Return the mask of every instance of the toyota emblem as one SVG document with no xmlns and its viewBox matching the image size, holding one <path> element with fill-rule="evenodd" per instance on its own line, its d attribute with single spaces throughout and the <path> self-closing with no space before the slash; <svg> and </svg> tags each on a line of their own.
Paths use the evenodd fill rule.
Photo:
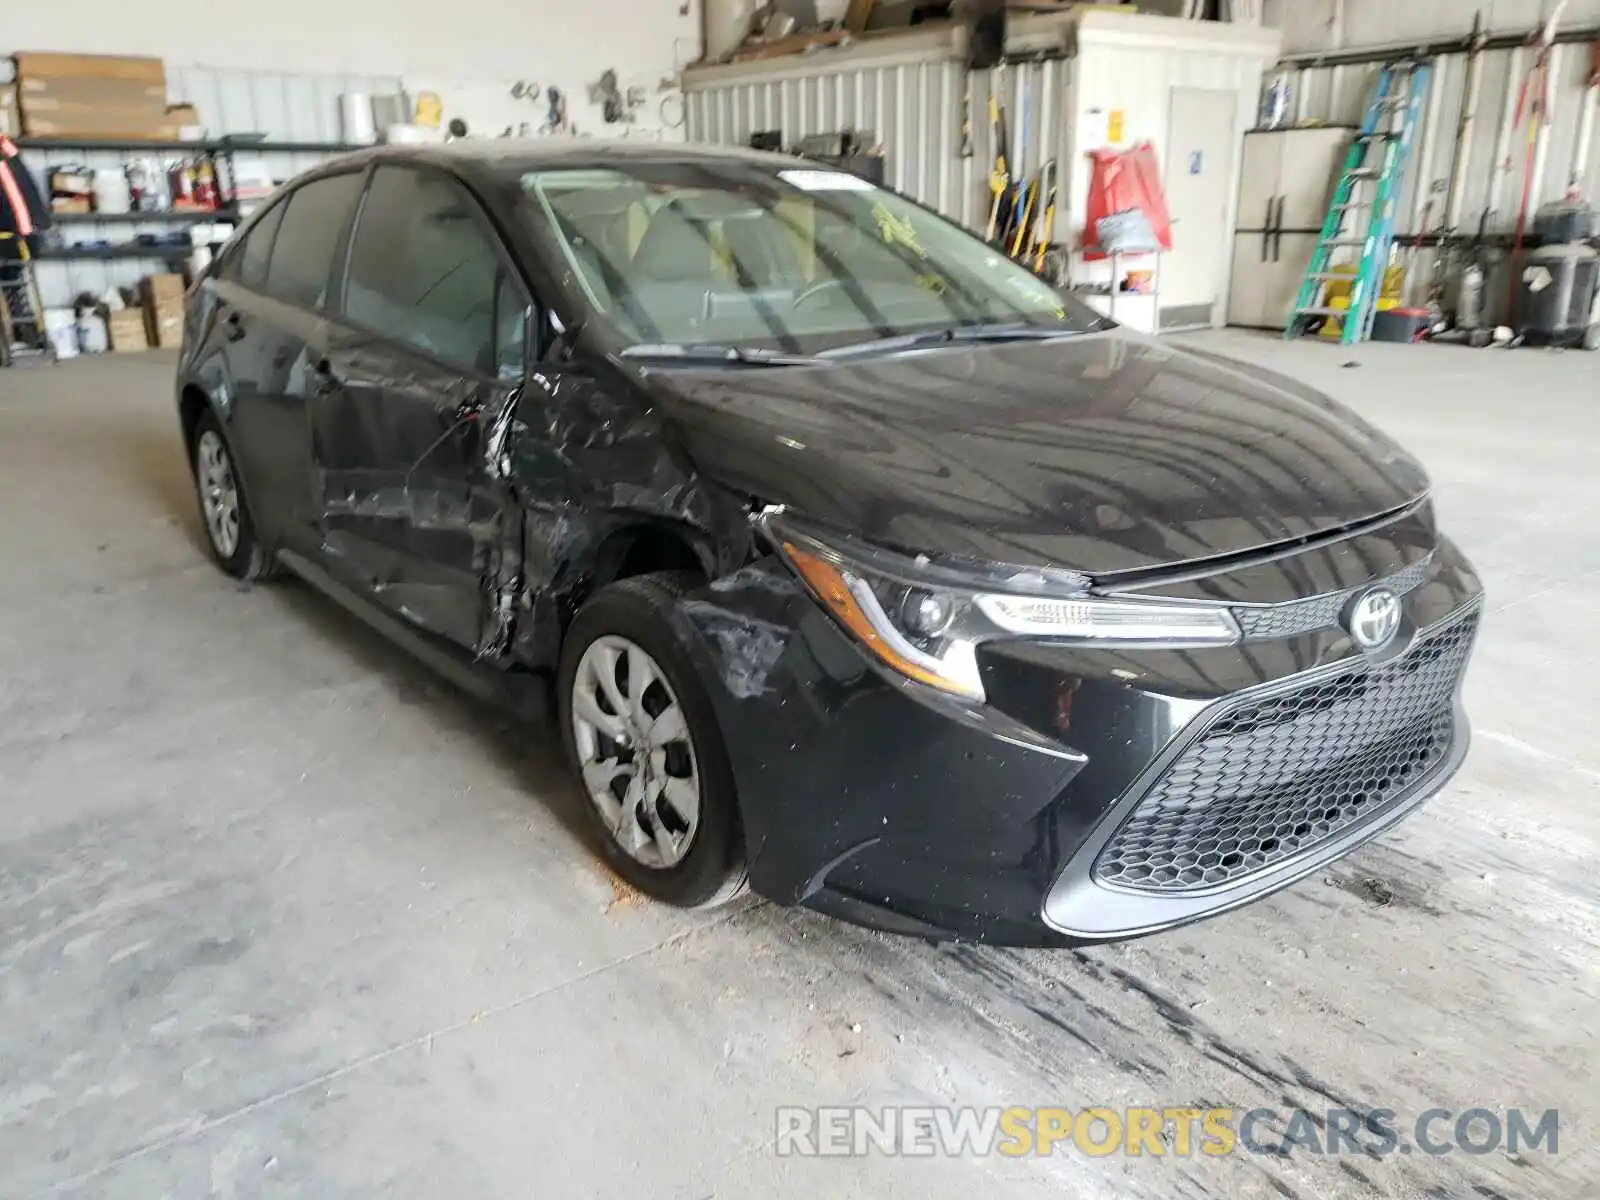
<svg viewBox="0 0 1600 1200">
<path fill-rule="evenodd" d="M 1392 641 L 1400 626 L 1402 611 L 1400 597 L 1387 588 L 1376 588 L 1360 596 L 1350 608 L 1347 623 L 1348 632 L 1359 647 L 1369 652 L 1381 649 Z"/>
</svg>

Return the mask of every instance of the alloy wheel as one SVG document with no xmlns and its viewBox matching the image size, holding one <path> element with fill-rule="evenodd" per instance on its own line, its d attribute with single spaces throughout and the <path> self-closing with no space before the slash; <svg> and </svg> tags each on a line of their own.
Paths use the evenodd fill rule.
<svg viewBox="0 0 1600 1200">
<path fill-rule="evenodd" d="M 573 678 L 570 712 L 576 749 L 585 788 L 617 845 L 640 865 L 659 870 L 677 866 L 689 852 L 699 825 L 701 787 L 695 748 L 682 708 L 661 667 L 644 649 L 624 637 L 608 635 L 596 638 L 585 650 Z"/>
<path fill-rule="evenodd" d="M 209 429 L 201 434 L 196 447 L 196 475 L 203 513 L 209 537 L 216 552 L 225 561 L 231 559 L 238 550 L 240 535 L 240 512 L 238 488 L 230 457 L 221 437 L 214 431 Z"/>
</svg>

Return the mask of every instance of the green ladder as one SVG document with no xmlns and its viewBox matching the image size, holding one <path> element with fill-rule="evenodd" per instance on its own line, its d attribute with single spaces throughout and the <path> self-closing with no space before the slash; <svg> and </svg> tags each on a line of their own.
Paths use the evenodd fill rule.
<svg viewBox="0 0 1600 1200">
<path fill-rule="evenodd" d="M 1425 62 L 1404 61 L 1384 65 L 1359 131 L 1348 152 L 1317 245 L 1307 269 L 1284 335 L 1289 340 L 1308 333 L 1324 319 L 1343 319 L 1341 343 L 1349 345 L 1369 339 L 1394 238 L 1396 215 L 1411 149 L 1425 106 L 1431 67 Z M 1350 279 L 1349 309 L 1318 305 L 1320 294 L 1328 281 Z M 1360 249 L 1359 270 L 1354 274 L 1332 270 L 1333 255 L 1342 249 Z M 1359 228 L 1361 211 L 1367 212 L 1365 233 L 1345 232 L 1346 220 Z M 1361 194 L 1371 184 L 1369 196 Z"/>
</svg>

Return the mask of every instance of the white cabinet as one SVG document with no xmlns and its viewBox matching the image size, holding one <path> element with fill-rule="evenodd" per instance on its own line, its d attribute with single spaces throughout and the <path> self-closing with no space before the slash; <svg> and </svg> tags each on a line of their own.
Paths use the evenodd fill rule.
<svg viewBox="0 0 1600 1200">
<path fill-rule="evenodd" d="M 1276 228 L 1285 231 L 1321 231 L 1337 176 L 1342 167 L 1352 141 L 1353 131 L 1343 126 L 1285 131 L 1248 138 L 1246 142 L 1257 141 L 1276 149 L 1279 164 L 1278 179 L 1279 202 L 1276 217 Z M 1263 150 L 1264 159 L 1271 156 L 1272 150 Z"/>
<path fill-rule="evenodd" d="M 1281 330 L 1286 327 L 1306 271 L 1320 235 L 1320 230 L 1315 232 L 1242 232 L 1235 235 L 1228 321 L 1230 325 Z"/>
<path fill-rule="evenodd" d="M 1353 131 L 1345 127 L 1253 131 L 1245 136 L 1227 320 L 1229 324 L 1268 328 L 1284 328 L 1322 228 L 1335 180 L 1348 151 Z"/>
</svg>

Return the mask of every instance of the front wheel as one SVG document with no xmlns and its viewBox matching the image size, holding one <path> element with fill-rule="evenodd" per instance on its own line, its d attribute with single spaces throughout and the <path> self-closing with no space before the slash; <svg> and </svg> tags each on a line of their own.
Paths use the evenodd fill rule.
<svg viewBox="0 0 1600 1200">
<path fill-rule="evenodd" d="M 710 700 L 667 614 L 696 580 L 691 574 L 662 573 L 626 579 L 601 590 L 580 610 L 565 639 L 559 677 L 560 717 L 568 758 L 579 780 L 608 862 L 629 883 L 655 899 L 684 908 L 708 907 L 729 901 L 747 889 L 743 847 L 731 767 Z"/>
</svg>

